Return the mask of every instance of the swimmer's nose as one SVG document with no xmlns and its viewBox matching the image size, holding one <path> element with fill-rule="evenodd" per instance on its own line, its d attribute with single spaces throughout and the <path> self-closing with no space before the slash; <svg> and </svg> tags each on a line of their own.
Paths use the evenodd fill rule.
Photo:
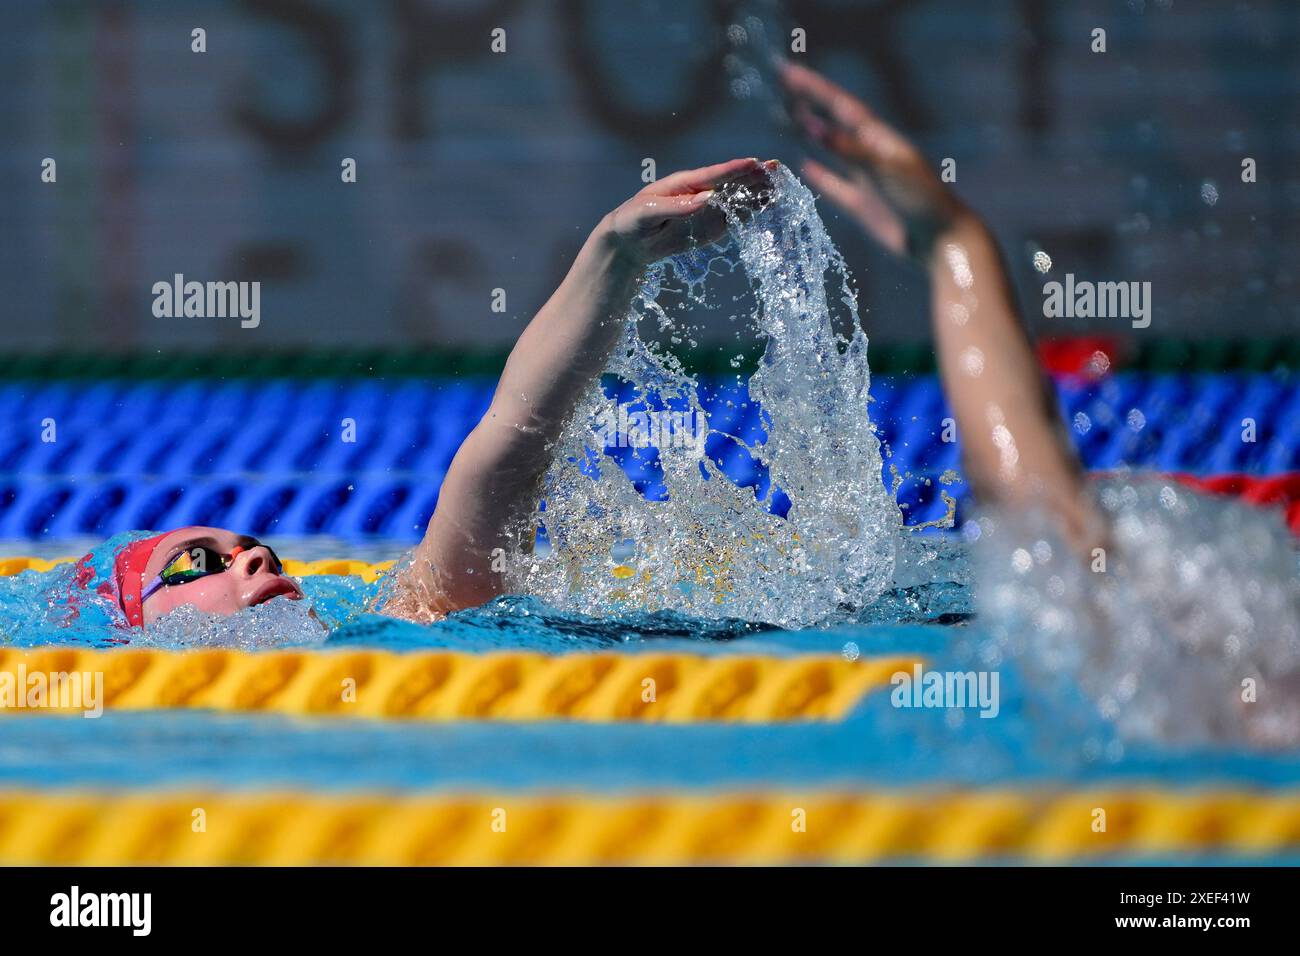
<svg viewBox="0 0 1300 956">
<path fill-rule="evenodd" d="M 258 545 L 254 547 L 246 549 L 238 547 L 232 552 L 232 571 L 242 576 L 252 578 L 262 571 L 275 567 L 270 559 L 270 553 L 267 547 L 263 545 Z"/>
</svg>

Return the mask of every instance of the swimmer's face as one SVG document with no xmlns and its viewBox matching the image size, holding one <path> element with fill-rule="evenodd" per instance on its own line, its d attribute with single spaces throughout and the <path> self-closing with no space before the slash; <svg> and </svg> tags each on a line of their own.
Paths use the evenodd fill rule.
<svg viewBox="0 0 1300 956">
<path fill-rule="evenodd" d="M 270 551 L 254 539 L 217 528 L 194 526 L 173 531 L 159 542 L 146 565 L 143 580 L 146 587 L 180 555 L 197 548 L 208 548 L 223 556 L 236 555 L 228 569 L 179 584 L 161 587 L 143 602 L 143 620 L 147 626 L 178 607 L 189 605 L 205 613 L 229 615 L 279 597 L 301 601 L 303 593 L 297 584 L 287 576 L 276 571 L 276 562 Z"/>
</svg>

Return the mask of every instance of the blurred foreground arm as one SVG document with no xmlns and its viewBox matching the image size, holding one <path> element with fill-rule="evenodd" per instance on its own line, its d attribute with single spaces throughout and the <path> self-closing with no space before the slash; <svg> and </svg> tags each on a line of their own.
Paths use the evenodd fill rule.
<svg viewBox="0 0 1300 956">
<path fill-rule="evenodd" d="M 795 118 L 805 132 L 843 162 L 842 174 L 810 159 L 802 167 L 807 181 L 895 254 L 912 258 L 928 272 L 932 285 L 932 325 L 942 384 L 960 430 L 969 482 L 981 500 L 1042 504 L 1058 515 L 1064 534 L 1078 547 L 1086 547 L 1095 534 L 1095 518 L 1083 492 L 1081 471 L 1057 411 L 1054 393 L 1042 374 L 1031 343 L 1015 306 L 1012 288 L 994 238 L 979 218 L 946 187 L 913 144 L 877 117 L 864 103 L 813 71 L 790 64 L 782 73 Z"/>
</svg>

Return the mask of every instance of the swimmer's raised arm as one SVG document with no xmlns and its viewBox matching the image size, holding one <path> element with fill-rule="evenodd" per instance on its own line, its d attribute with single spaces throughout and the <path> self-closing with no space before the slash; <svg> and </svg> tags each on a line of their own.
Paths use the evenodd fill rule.
<svg viewBox="0 0 1300 956">
<path fill-rule="evenodd" d="M 723 183 L 757 181 L 766 175 L 757 160 L 743 159 L 674 174 L 651 184 L 603 218 L 587 240 L 560 286 L 522 333 L 506 363 L 489 410 L 461 445 L 441 486 L 437 507 L 413 562 L 397 582 L 398 590 L 386 610 L 402 617 L 444 612 L 479 605 L 502 593 L 503 581 L 493 554 L 530 548 L 533 529 L 528 525 L 555 442 L 581 396 L 602 369 L 622 331 L 639 277 L 649 263 L 686 249 L 693 240 L 713 241 L 725 231 L 724 216 L 708 202 L 712 190 Z"/>
<path fill-rule="evenodd" d="M 837 205 L 890 251 L 914 259 L 930 275 L 932 322 L 941 380 L 961 433 L 968 479 L 980 499 L 1043 503 L 1059 513 L 1068 538 L 1083 547 L 1094 534 L 1092 512 L 1082 491 L 1081 471 L 1058 414 L 1054 394 L 1044 378 L 1016 306 L 1011 286 L 994 237 L 980 219 L 940 180 L 916 147 L 852 95 L 810 69 L 788 64 L 782 74 L 794 116 L 806 133 L 844 163 L 842 173 L 809 159 L 802 170 L 811 186 Z"/>
</svg>

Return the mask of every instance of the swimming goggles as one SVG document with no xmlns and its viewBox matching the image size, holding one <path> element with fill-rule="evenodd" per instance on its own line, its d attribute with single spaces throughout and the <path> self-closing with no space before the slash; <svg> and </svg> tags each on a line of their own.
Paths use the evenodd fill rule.
<svg viewBox="0 0 1300 956">
<path fill-rule="evenodd" d="M 143 591 L 140 598 L 141 604 L 161 588 L 182 585 L 229 570 L 238 555 L 250 549 L 242 546 L 236 546 L 228 556 L 206 546 L 195 546 L 182 551 L 172 559 Z M 276 575 L 284 573 L 282 564 L 275 552 L 264 545 L 256 544 L 252 547 L 265 547 L 270 557 L 272 570 Z"/>
</svg>

